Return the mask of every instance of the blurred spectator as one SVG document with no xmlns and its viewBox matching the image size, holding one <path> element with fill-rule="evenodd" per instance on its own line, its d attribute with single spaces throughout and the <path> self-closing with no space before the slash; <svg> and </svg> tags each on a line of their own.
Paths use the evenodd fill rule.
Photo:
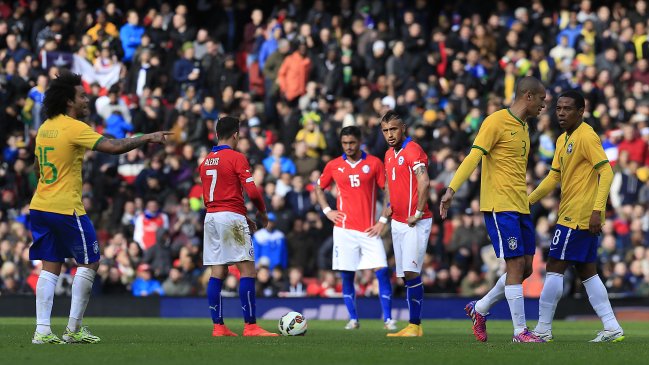
<svg viewBox="0 0 649 365">
<path fill-rule="evenodd" d="M 132 286 L 132 292 L 134 296 L 139 296 L 164 295 L 164 291 L 159 281 L 153 278 L 152 274 L 151 269 L 148 264 L 141 264 L 137 269 L 137 278 L 133 281 Z"/>
<path fill-rule="evenodd" d="M 288 263 L 288 256 L 286 239 L 284 233 L 276 229 L 275 223 L 277 218 L 274 213 L 268 213 L 268 226 L 260 229 L 253 234 L 253 244 L 255 256 L 255 260 L 259 266 L 262 261 L 266 262 L 266 266 L 274 268 L 278 266 L 286 270 Z"/>
</svg>

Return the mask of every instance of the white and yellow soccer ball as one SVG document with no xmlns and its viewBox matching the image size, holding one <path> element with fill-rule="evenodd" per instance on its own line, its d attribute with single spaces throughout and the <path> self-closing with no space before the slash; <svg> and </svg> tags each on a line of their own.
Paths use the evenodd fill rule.
<svg viewBox="0 0 649 365">
<path fill-rule="evenodd" d="M 300 312 L 291 311 L 281 317 L 278 324 L 279 330 L 282 335 L 287 336 L 303 336 L 307 331 L 307 319 Z"/>
</svg>

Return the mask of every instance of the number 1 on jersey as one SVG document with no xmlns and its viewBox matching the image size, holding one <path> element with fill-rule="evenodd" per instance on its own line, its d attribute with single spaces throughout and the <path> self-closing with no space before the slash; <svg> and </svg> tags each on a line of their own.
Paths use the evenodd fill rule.
<svg viewBox="0 0 649 365">
<path fill-rule="evenodd" d="M 393 167 L 392 172 L 392 181 L 395 181 L 396 179 L 396 169 L 397 168 Z"/>
<path fill-rule="evenodd" d="M 217 180 L 217 170 L 213 169 L 211 170 L 206 170 L 205 174 L 212 177 L 212 178 L 210 186 L 209 195 L 209 202 L 215 201 L 214 200 L 214 192 Z"/>
</svg>

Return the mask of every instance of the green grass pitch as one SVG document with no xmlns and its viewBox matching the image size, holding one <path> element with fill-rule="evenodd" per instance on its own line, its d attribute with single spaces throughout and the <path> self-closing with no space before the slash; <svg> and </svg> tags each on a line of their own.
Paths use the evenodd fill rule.
<svg viewBox="0 0 649 365">
<path fill-rule="evenodd" d="M 544 344 L 511 344 L 511 321 L 488 321 L 489 343 L 479 343 L 474 340 L 470 327 L 470 321 L 424 321 L 424 338 L 386 338 L 381 322 L 376 320 L 362 320 L 360 330 L 344 331 L 344 321 L 310 321 L 307 335 L 302 337 L 256 338 L 212 338 L 210 319 L 87 318 L 85 322 L 103 341 L 98 345 L 31 345 L 31 338 L 34 328 L 34 318 L 0 318 L 0 364 L 82 364 L 86 365 L 165 364 L 217 364 L 221 365 L 256 364 L 310 365 L 327 364 L 526 364 L 556 365 L 561 364 L 649 364 L 649 324 L 645 322 L 622 322 L 627 340 L 621 343 L 593 344 L 586 342 L 594 337 L 601 325 L 599 321 L 568 322 L 556 321 L 554 331 L 556 341 Z M 64 329 L 67 319 L 57 318 L 53 320 L 53 330 L 60 335 Z M 242 334 L 242 320 L 230 319 L 225 321 L 233 331 Z M 277 321 L 259 321 L 267 329 L 277 331 Z"/>
</svg>

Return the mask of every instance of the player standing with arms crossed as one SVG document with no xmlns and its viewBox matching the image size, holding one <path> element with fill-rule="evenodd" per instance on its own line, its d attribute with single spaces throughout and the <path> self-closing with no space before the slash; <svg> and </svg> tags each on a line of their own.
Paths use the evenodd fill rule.
<svg viewBox="0 0 649 365">
<path fill-rule="evenodd" d="M 586 103 L 582 94 L 576 91 L 566 91 L 559 96 L 556 106 L 556 113 L 560 126 L 566 131 L 557 138 L 555 153 L 549 174 L 529 196 L 529 204 L 534 204 L 556 188 L 557 184 L 561 183 L 561 197 L 557 225 L 550 249 L 546 270 L 546 277 L 539 303 L 539 322 L 533 332 L 542 339 L 552 341 L 552 322 L 556 307 L 563 293 L 563 274 L 569 266 L 574 265 L 587 293 L 592 307 L 603 322 L 604 328 L 591 342 L 619 342 L 624 340 L 624 333 L 616 318 L 611 306 L 606 288 L 597 273 L 596 261 L 597 257 L 598 237 L 601 230 L 607 199 L 613 179 L 613 172 L 602 146 L 600 139 L 591 126 L 582 121 Z"/>
<path fill-rule="evenodd" d="M 527 329 L 525 316 L 522 281 L 532 273 L 532 262 L 535 251 L 535 231 L 531 220 L 527 195 L 526 172 L 530 143 L 528 126 L 525 121 L 529 118 L 538 116 L 544 107 L 546 92 L 542 83 L 534 77 L 524 77 L 517 83 L 515 99 L 510 108 L 498 111 L 487 117 L 483 122 L 469 154 L 462 162 L 441 200 L 440 211 L 442 218 L 446 218 L 454 194 L 482 160 L 480 203 L 480 210 L 484 213 L 485 223 L 497 257 L 505 259 L 507 273 L 501 276 L 494 287 L 481 300 L 469 302 L 464 310 L 473 321 L 473 332 L 478 341 L 487 342 L 486 316 L 493 305 L 504 297 L 508 302 L 514 327 L 513 342 L 544 342 Z"/>
<path fill-rule="evenodd" d="M 334 243 L 332 269 L 340 271 L 343 281 L 343 297 L 351 319 L 344 329 L 359 329 L 359 323 L 356 311 L 354 279 L 356 270 L 374 269 L 379 283 L 379 297 L 383 312 L 384 327 L 389 330 L 396 330 L 396 322 L 391 317 L 391 303 L 392 291 L 385 250 L 380 234 L 388 220 L 387 216 L 382 215 L 377 223 L 375 222 L 376 188 L 385 189 L 385 169 L 380 159 L 361 151 L 361 132 L 358 127 L 350 126 L 342 129 L 340 135 L 341 144 L 344 151 L 343 155 L 327 163 L 316 187 L 316 195 L 325 215 L 334 223 L 333 236 Z M 334 181 L 338 190 L 337 209 L 333 210 L 328 204 L 323 191 Z M 386 193 L 383 206 L 387 205 L 388 197 Z"/>
<path fill-rule="evenodd" d="M 45 93 L 43 104 L 46 120 L 39 128 L 35 143 L 36 160 L 35 168 L 39 181 L 30 205 L 30 214 L 33 243 L 29 251 L 30 260 L 42 260 L 42 269 L 36 285 L 36 306 L 37 326 L 32 340 L 33 344 L 98 343 L 100 338 L 91 334 L 87 327 L 82 326 L 82 319 L 89 300 L 100 256 L 99 247 L 94 228 L 84 209 L 81 199 L 82 193 L 82 164 L 84 155 L 87 149 L 113 154 L 121 154 L 150 143 L 164 143 L 169 132 L 158 132 L 133 138 L 109 139 L 97 133 L 84 121 L 90 114 L 89 101 L 82 85 L 80 75 L 64 72 L 54 79 Z M 69 321 L 62 340 L 51 331 L 51 315 L 54 293 L 62 265 L 66 258 L 74 258 L 78 266 L 71 289 L 72 296 Z"/>
<path fill-rule="evenodd" d="M 216 129 L 218 143 L 205 158 L 199 167 L 205 205 L 207 209 L 204 225 L 204 239 L 203 260 L 204 266 L 210 268 L 211 274 L 207 289 L 208 303 L 214 326 L 212 336 L 238 336 L 224 325 L 222 313 L 221 290 L 223 281 L 227 275 L 229 265 L 235 264 L 240 272 L 239 294 L 245 323 L 243 336 L 280 336 L 262 329 L 256 322 L 255 278 L 256 274 L 251 234 L 256 228 L 254 221 L 247 219 L 243 193 L 244 189 L 257 209 L 263 225 L 267 226 L 268 218 L 264 201 L 252 178 L 249 164 L 245 156 L 236 150 L 239 139 L 239 119 L 227 116 L 217 120 Z"/>
<path fill-rule="evenodd" d="M 429 185 L 429 179 L 427 171 L 428 159 L 426 154 L 418 144 L 406 136 L 406 127 L 400 116 L 395 112 L 390 110 L 382 117 L 381 124 L 383 135 L 389 147 L 385 155 L 386 178 L 388 182 L 386 189 L 389 195 L 392 218 L 392 234 L 397 276 L 404 279 L 407 290 L 407 300 L 410 314 L 409 323 L 405 328 L 396 333 L 388 333 L 389 337 L 415 337 L 422 336 L 421 318 L 424 290 L 421 277 L 421 271 L 432 224 L 432 215 L 428 207 Z"/>
</svg>

